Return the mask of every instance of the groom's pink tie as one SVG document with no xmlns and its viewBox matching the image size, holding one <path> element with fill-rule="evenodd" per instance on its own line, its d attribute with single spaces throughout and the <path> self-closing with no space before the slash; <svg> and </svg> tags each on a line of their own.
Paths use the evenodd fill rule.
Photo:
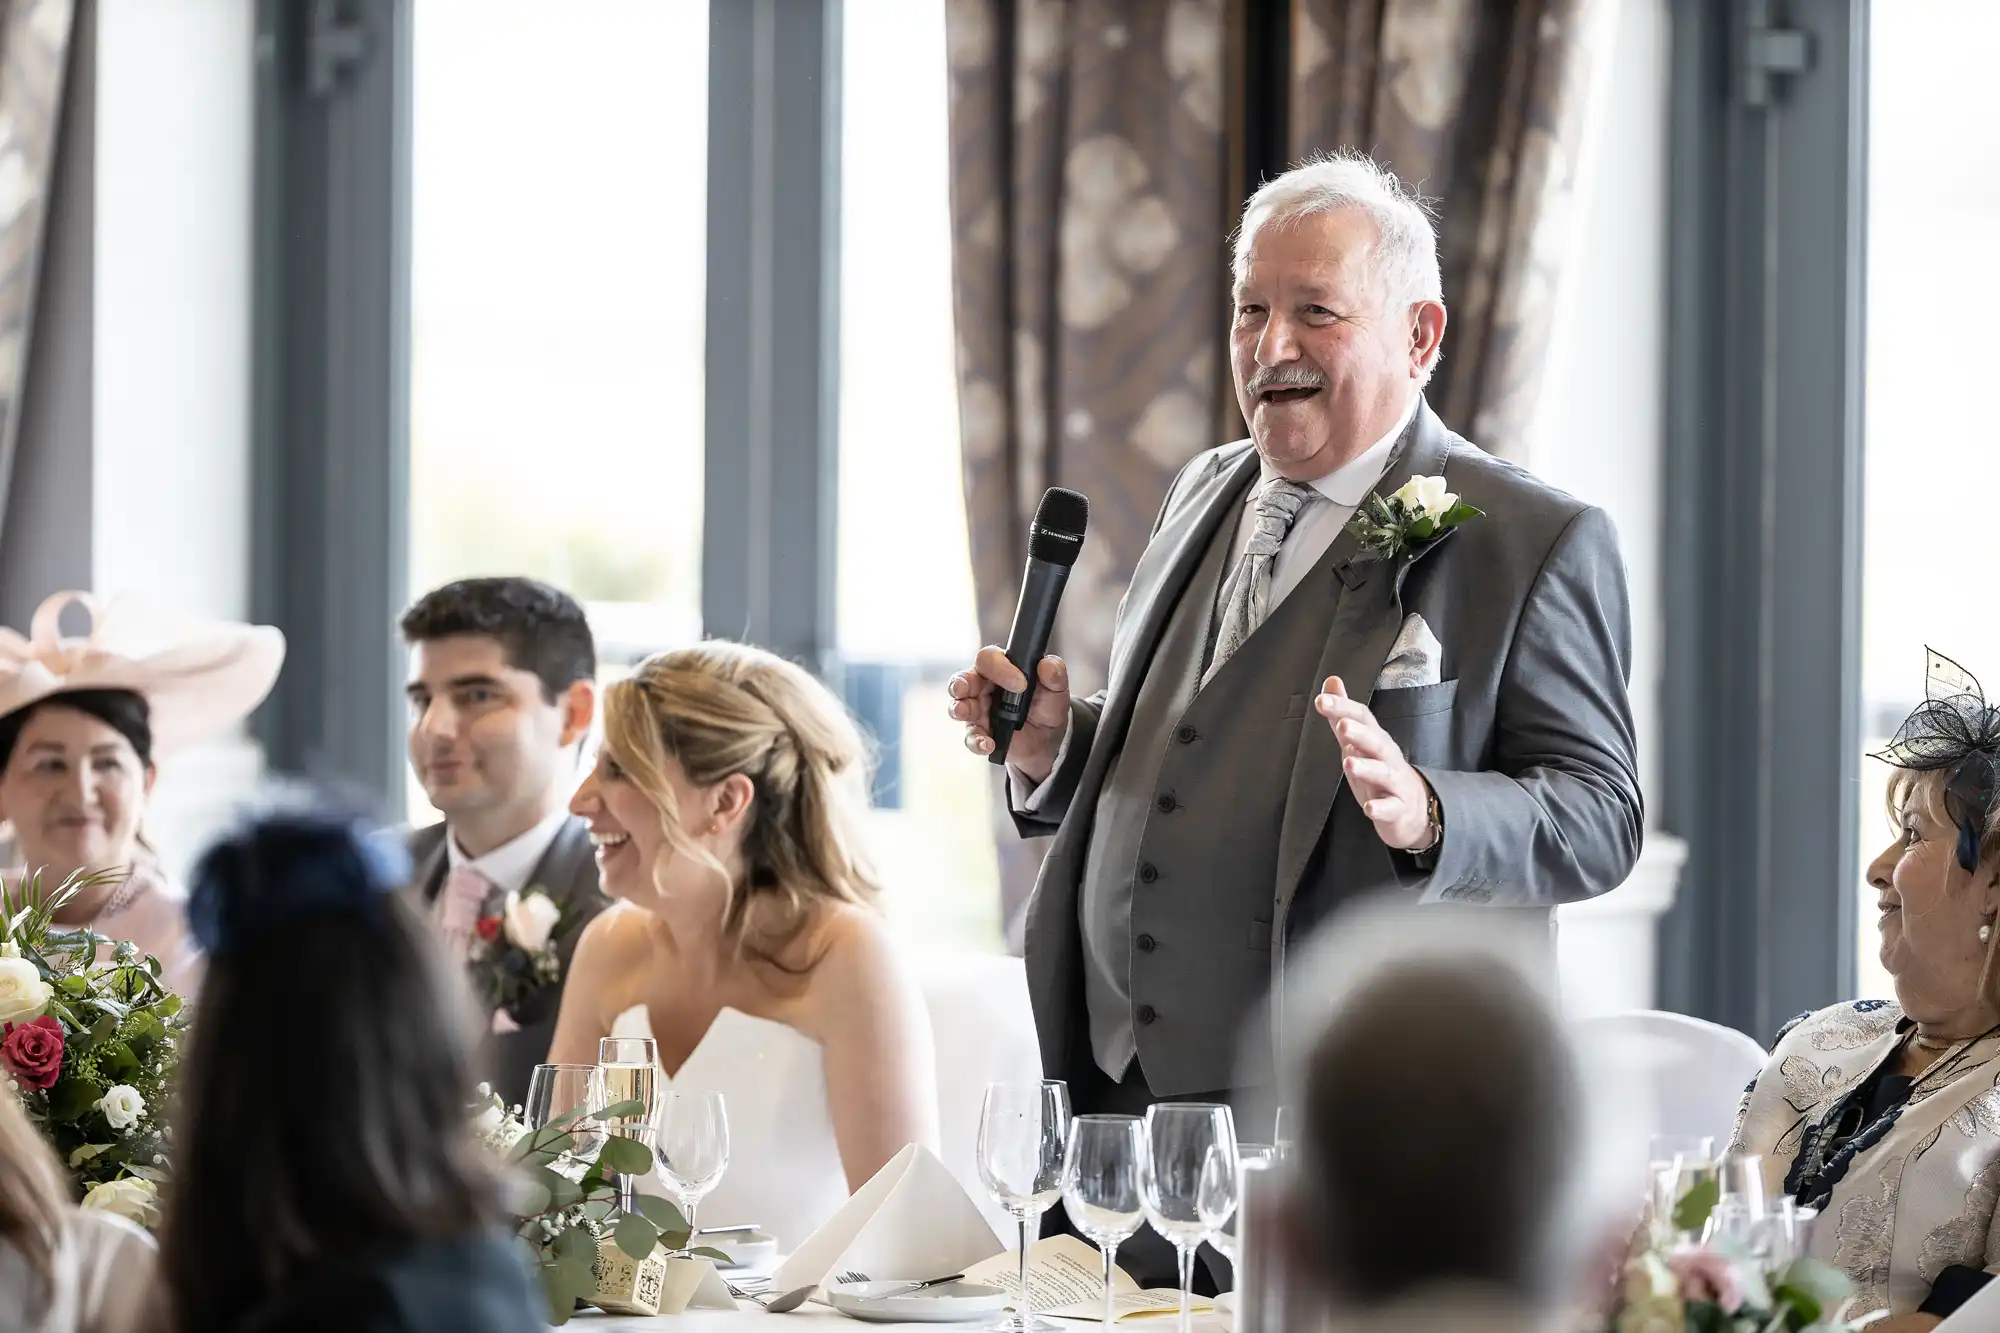
<svg viewBox="0 0 2000 1333">
<path fill-rule="evenodd" d="M 461 965 L 466 961 L 471 938 L 481 909 L 494 887 L 493 883 L 471 865 L 463 865 L 449 872 L 438 896 L 438 924 L 447 948 Z"/>
</svg>

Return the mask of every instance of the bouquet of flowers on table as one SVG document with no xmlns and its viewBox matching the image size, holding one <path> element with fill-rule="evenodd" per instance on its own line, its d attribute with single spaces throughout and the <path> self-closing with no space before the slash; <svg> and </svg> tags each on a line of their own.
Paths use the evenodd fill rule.
<svg viewBox="0 0 2000 1333">
<path fill-rule="evenodd" d="M 168 1087 L 185 1021 L 180 998 L 160 985 L 160 963 L 127 942 L 116 942 L 109 961 L 97 961 L 103 936 L 53 925 L 54 914 L 77 893 L 105 878 L 78 874 L 46 895 L 36 874 L 15 890 L 0 886 L 0 1066 L 7 1084 L 75 1177 L 86 1207 L 101 1207 L 147 1226 L 156 1222 L 158 1186 L 166 1177 L 167 1145 L 163 1120 Z"/>
<path fill-rule="evenodd" d="M 607 1132 L 599 1121 L 640 1114 L 639 1101 L 620 1102 L 586 1117 L 584 1108 L 570 1109 L 532 1130 L 483 1084 L 472 1127 L 486 1147 L 513 1167 L 518 1191 L 513 1206 L 520 1238 L 542 1283 L 551 1324 L 563 1325 L 580 1304 L 593 1305 L 606 1279 L 606 1243 L 638 1265 L 652 1258 L 657 1247 L 726 1262 L 729 1256 L 710 1249 L 687 1249 L 691 1234 L 682 1212 L 666 1199 L 641 1194 L 635 1200 L 636 1213 L 622 1211 L 614 1176 L 643 1174 L 652 1168 L 652 1151 L 644 1142 Z"/>
<path fill-rule="evenodd" d="M 1689 1191 L 1673 1209 L 1670 1226 L 1650 1228 L 1647 1245 L 1626 1261 L 1612 1333 L 1852 1333 L 1883 1317 L 1885 1311 L 1855 1312 L 1853 1283 L 1844 1273 L 1798 1252 L 1804 1248 L 1780 1217 L 1754 1228 L 1711 1224 L 1719 1194 L 1712 1178 Z"/>
<path fill-rule="evenodd" d="M 562 971 L 558 942 L 573 923 L 575 912 L 558 904 L 539 886 L 531 886 L 525 894 L 513 889 L 497 900 L 489 899 L 488 907 L 475 920 L 466 958 L 470 981 L 489 1012 L 503 1012 L 516 1023 L 530 1023 L 543 1018 L 544 997 L 558 997 Z"/>
</svg>

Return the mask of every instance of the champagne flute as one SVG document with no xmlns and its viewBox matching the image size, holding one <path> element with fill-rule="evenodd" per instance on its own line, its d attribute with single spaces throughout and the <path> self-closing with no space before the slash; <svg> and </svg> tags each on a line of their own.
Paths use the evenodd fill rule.
<svg viewBox="0 0 2000 1333">
<path fill-rule="evenodd" d="M 1032 1297 L 1028 1284 L 1030 1226 L 1059 1198 L 1071 1121 L 1066 1083 L 1046 1079 L 1038 1082 L 1005 1082 L 989 1084 L 985 1095 L 978 1138 L 978 1166 L 982 1182 L 1000 1205 L 1018 1220 L 1020 1238 L 1019 1261 L 1020 1303 L 1017 1315 L 1000 1320 L 993 1328 L 1015 1333 L 1054 1327 L 1034 1318 Z"/>
<path fill-rule="evenodd" d="M 1104 1294 L 1103 1322 L 1108 1329 L 1115 1321 L 1113 1276 L 1117 1246 L 1136 1232 L 1144 1220 L 1141 1180 L 1145 1150 L 1145 1127 L 1136 1116 L 1088 1115 L 1074 1119 L 1065 1156 L 1061 1193 L 1069 1219 L 1079 1232 L 1100 1247 L 1103 1264 Z"/>
<path fill-rule="evenodd" d="M 606 1036 L 599 1042 L 599 1065 L 602 1070 L 608 1107 L 625 1102 L 639 1102 L 638 1111 L 606 1117 L 607 1133 L 637 1140 L 651 1149 L 657 1120 L 658 1102 L 657 1048 L 653 1038 Z M 620 1209 L 626 1212 L 636 1211 L 636 1178 L 620 1173 L 617 1182 Z"/>
<path fill-rule="evenodd" d="M 578 1112 L 562 1130 L 572 1139 L 572 1147 L 563 1156 L 566 1175 L 572 1169 L 579 1180 L 600 1150 L 607 1134 L 600 1114 L 607 1104 L 602 1068 L 594 1065 L 572 1064 L 539 1064 L 533 1070 L 524 1108 L 524 1121 L 531 1132 L 541 1130 L 551 1120 L 572 1112 Z"/>
<path fill-rule="evenodd" d="M 1236 1182 L 1234 1118 L 1226 1105 L 1199 1103 L 1157 1103 L 1147 1113 L 1149 1152 L 1143 1187 L 1146 1213 L 1153 1228 L 1174 1246 L 1179 1256 L 1180 1291 L 1179 1322 L 1181 1333 L 1192 1333 L 1191 1291 L 1195 1251 L 1214 1231 L 1203 1215 L 1214 1216 L 1226 1200 L 1228 1211 L 1234 1211 Z M 1213 1149 L 1226 1149 L 1227 1169 L 1218 1164 L 1208 1209 L 1203 1209 L 1202 1181 Z"/>
<path fill-rule="evenodd" d="M 698 1203 L 717 1185 L 727 1167 L 730 1155 L 729 1129 L 723 1093 L 710 1090 L 668 1090 L 660 1100 L 656 1154 L 663 1179 L 675 1195 L 689 1228 L 689 1244 L 693 1244 Z"/>
<path fill-rule="evenodd" d="M 1705 1238 L 1719 1235 L 1740 1241 L 1749 1240 L 1766 1217 L 1767 1207 L 1761 1156 L 1753 1154 L 1728 1154 L 1717 1165 L 1718 1195 Z"/>
</svg>

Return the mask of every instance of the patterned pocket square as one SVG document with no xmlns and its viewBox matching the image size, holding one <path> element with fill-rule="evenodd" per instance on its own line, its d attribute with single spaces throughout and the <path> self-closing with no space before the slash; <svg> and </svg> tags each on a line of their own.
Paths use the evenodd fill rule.
<svg viewBox="0 0 2000 1333">
<path fill-rule="evenodd" d="M 1411 614 L 1404 621 L 1387 660 L 1374 686 L 1376 691 L 1416 687 L 1441 683 L 1442 647 L 1421 615 Z"/>
</svg>

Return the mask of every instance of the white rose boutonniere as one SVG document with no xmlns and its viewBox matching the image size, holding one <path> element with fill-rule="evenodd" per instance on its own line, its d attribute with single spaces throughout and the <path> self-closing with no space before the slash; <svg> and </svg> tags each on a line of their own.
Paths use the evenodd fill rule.
<svg viewBox="0 0 2000 1333">
<path fill-rule="evenodd" d="M 102 1210 L 146 1226 L 152 1225 L 157 1219 L 157 1188 L 152 1181 L 134 1177 L 126 1177 L 105 1182 L 95 1186 L 87 1192 L 81 1203 L 82 1208 Z"/>
<path fill-rule="evenodd" d="M 561 918 L 561 911 L 545 893 L 538 889 L 531 889 L 525 896 L 513 891 L 508 892 L 502 912 L 504 933 L 511 944 L 528 953 L 539 952 L 547 943 L 551 933 Z"/>
<path fill-rule="evenodd" d="M 1443 476 L 1414 476 L 1386 497 L 1371 494 L 1349 523 L 1349 529 L 1366 553 L 1383 562 L 1420 552 L 1450 529 L 1482 515 L 1482 511 L 1462 501 L 1457 494 L 1448 490 Z"/>
<path fill-rule="evenodd" d="M 143 1097 L 137 1090 L 129 1085 L 119 1084 L 110 1088 L 96 1104 L 96 1109 L 103 1113 L 108 1124 L 115 1130 L 126 1130 L 141 1119 L 146 1109 Z"/>
<path fill-rule="evenodd" d="M 0 1022 L 25 1023 L 43 1015 L 53 990 L 41 977 L 35 964 L 16 956 L 0 958 Z"/>
</svg>

